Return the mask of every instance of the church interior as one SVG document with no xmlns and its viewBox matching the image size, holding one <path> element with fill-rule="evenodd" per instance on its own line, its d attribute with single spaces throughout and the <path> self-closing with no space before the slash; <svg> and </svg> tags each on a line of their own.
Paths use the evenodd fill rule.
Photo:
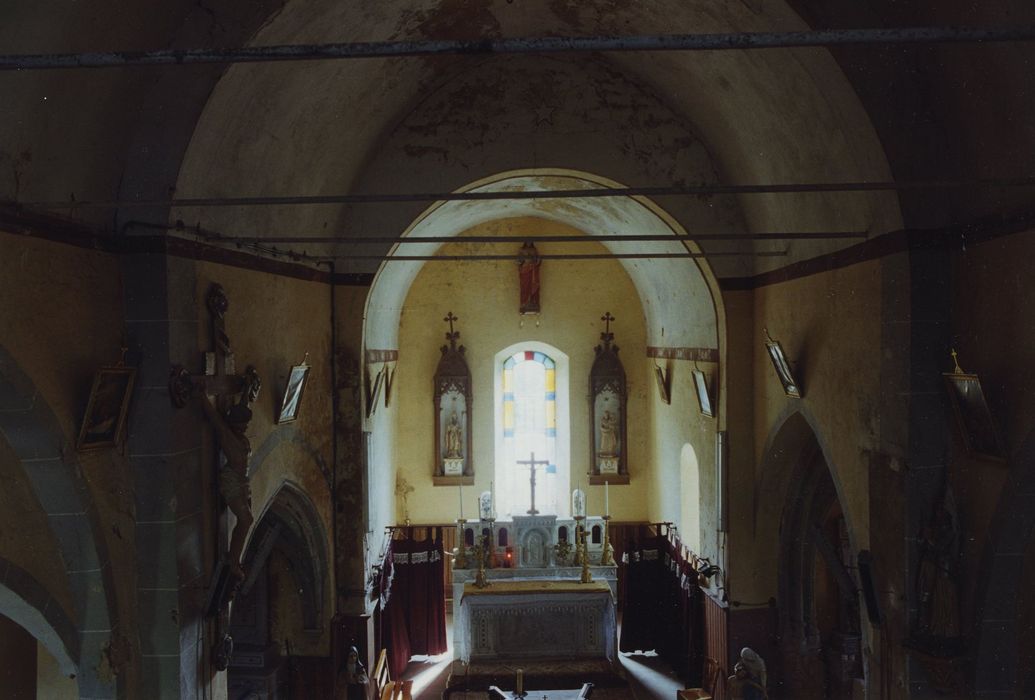
<svg viewBox="0 0 1035 700">
<path fill-rule="evenodd" d="M 163 0 L 7 1 L 0 10 L 0 677 L 4 698 L 202 698 L 569 697 L 660 698 L 629 678 L 630 659 L 665 669 L 684 698 L 1035 698 L 1035 586 L 1035 329 L 1031 261 L 1035 255 L 1035 5 L 1026 0 L 654 0 L 379 0 Z M 410 658 L 444 660 L 436 689 L 405 681 Z"/>
</svg>

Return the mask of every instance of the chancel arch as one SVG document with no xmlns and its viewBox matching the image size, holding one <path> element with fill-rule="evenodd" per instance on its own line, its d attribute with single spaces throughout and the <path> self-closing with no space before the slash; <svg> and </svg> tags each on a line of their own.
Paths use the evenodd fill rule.
<svg viewBox="0 0 1035 700">
<path fill-rule="evenodd" d="M 499 408 L 495 384 L 501 353 L 540 349 L 558 360 L 557 449 L 571 445 L 569 489 L 589 463 L 587 414 L 578 391 L 567 422 L 562 415 L 562 358 L 552 348 L 568 356 L 569 384 L 586 385 L 594 350 L 606 325 L 600 318 L 610 312 L 615 318 L 610 329 L 629 373 L 631 426 L 628 446 L 635 474 L 631 485 L 610 495 L 616 517 L 646 519 L 654 513 L 645 505 L 658 487 L 647 466 L 658 428 L 646 404 L 653 370 L 642 358 L 667 354 L 719 362 L 724 321 L 715 280 L 704 260 L 690 256 L 698 250 L 681 226 L 649 199 L 624 197 L 556 201 L 534 200 L 451 201 L 433 205 L 406 230 L 405 238 L 456 237 L 456 243 L 398 244 L 392 254 L 404 256 L 465 253 L 516 254 L 521 244 L 464 243 L 464 235 L 535 236 L 552 233 L 598 236 L 592 242 L 536 244 L 542 254 L 643 252 L 643 244 L 607 241 L 608 234 L 633 233 L 673 238 L 650 243 L 651 250 L 687 256 L 646 260 L 616 258 L 590 261 L 544 260 L 541 271 L 542 310 L 537 314 L 519 314 L 517 265 L 509 262 L 422 262 L 388 259 L 377 273 L 366 302 L 362 334 L 368 374 L 379 371 L 378 358 L 398 357 L 391 407 L 379 404 L 367 420 L 369 492 L 373 530 L 397 521 L 392 491 L 398 476 L 419 487 L 431 478 L 433 459 L 397 436 L 417 437 L 425 432 L 432 404 L 412 392 L 424 392 L 448 329 L 442 320 L 452 311 L 458 318 L 455 325 L 470 362 L 473 384 L 473 424 L 474 478 L 464 484 L 465 517 L 474 514 L 474 495 L 489 488 L 495 468 Z M 573 170 L 511 171 L 472 183 L 462 191 L 538 190 L 619 187 L 620 183 Z M 425 517 L 437 522 L 460 514 L 460 488 L 434 490 L 424 501 Z M 604 512 L 602 481 L 587 492 L 590 510 Z M 461 313 L 459 307 L 472 291 L 479 296 Z M 566 442 L 560 434 L 569 422 L 571 434 Z M 410 516 L 420 522 L 410 501 Z"/>
</svg>

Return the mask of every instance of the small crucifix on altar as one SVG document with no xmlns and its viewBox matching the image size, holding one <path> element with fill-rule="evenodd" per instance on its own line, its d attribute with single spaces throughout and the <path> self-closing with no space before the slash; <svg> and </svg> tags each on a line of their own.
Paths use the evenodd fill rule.
<svg viewBox="0 0 1035 700">
<path fill-rule="evenodd" d="M 530 515 L 536 515 L 540 513 L 535 507 L 536 467 L 540 465 L 549 465 L 549 460 L 536 460 L 533 451 L 530 455 L 530 460 L 518 460 L 516 463 L 520 465 L 528 465 L 530 468 L 530 476 L 531 508 L 525 512 Z"/>
</svg>

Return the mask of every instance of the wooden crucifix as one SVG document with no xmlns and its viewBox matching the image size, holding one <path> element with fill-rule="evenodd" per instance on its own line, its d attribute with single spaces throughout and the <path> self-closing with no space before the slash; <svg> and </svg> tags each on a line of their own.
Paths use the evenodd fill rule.
<svg viewBox="0 0 1035 700">
<path fill-rule="evenodd" d="M 214 663 L 222 671 L 229 663 L 229 649 L 233 648 L 227 632 L 229 623 L 229 603 L 244 577 L 240 561 L 247 532 L 253 521 L 247 472 L 251 446 L 245 433 L 251 414 L 248 404 L 256 400 L 262 384 L 254 367 L 249 366 L 243 374 L 237 374 L 229 337 L 225 329 L 225 315 L 230 305 L 222 286 L 214 283 L 205 300 L 211 319 L 213 350 L 204 354 L 204 375 L 192 375 L 182 366 L 174 366 L 170 372 L 169 388 L 171 400 L 176 407 L 184 407 L 193 397 L 198 399 L 217 436 L 217 456 L 221 450 L 226 459 L 226 465 L 217 464 L 215 470 L 221 504 L 217 538 L 220 557 L 213 574 L 207 609 L 208 615 L 217 617 L 217 643 L 213 649 Z M 227 506 L 233 512 L 237 520 L 227 551 Z M 215 405 L 209 398 L 209 394 L 216 397 Z"/>
<path fill-rule="evenodd" d="M 535 506 L 536 467 L 540 465 L 549 465 L 549 460 L 536 460 L 533 451 L 530 455 L 530 460 L 518 460 L 516 463 L 520 465 L 529 465 L 530 471 L 531 508 L 525 512 L 530 515 L 535 515 L 539 513 Z"/>
</svg>

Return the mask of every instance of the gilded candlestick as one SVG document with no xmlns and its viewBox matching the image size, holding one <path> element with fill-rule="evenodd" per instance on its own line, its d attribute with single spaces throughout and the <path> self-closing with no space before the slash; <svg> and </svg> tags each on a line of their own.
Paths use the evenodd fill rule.
<svg viewBox="0 0 1035 700">
<path fill-rule="evenodd" d="M 582 545 L 585 539 L 585 533 L 582 522 L 586 516 L 576 515 L 574 517 L 576 524 L 575 528 L 574 565 L 580 565 L 583 563 L 584 553 Z"/>
<path fill-rule="evenodd" d="M 467 569 L 467 560 L 465 540 L 465 529 L 466 519 L 460 517 L 457 521 L 458 527 L 458 540 L 457 551 L 454 563 L 454 568 L 459 569 Z"/>
<path fill-rule="evenodd" d="M 603 546 L 600 564 L 603 566 L 610 566 L 615 565 L 615 561 L 613 557 L 613 549 L 609 540 L 609 525 L 610 515 L 604 515 L 603 518 L 604 522 L 603 535 Z"/>
</svg>

